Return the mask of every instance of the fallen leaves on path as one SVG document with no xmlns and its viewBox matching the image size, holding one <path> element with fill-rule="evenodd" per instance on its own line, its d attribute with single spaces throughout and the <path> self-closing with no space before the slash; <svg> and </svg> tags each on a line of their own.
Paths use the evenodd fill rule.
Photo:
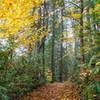
<svg viewBox="0 0 100 100">
<path fill-rule="evenodd" d="M 28 93 L 19 100 L 80 100 L 79 92 L 75 86 L 75 85 L 70 82 L 66 82 L 64 83 L 54 83 L 50 84 L 40 87 L 32 92 L 30 93 Z"/>
</svg>

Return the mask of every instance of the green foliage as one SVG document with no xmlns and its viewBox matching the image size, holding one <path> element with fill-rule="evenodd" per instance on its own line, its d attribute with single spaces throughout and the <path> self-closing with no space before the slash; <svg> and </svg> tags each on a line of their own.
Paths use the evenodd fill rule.
<svg viewBox="0 0 100 100">
<path fill-rule="evenodd" d="M 7 55 L 6 54 L 6 50 L 3 54 L 3 52 L 1 52 L 2 55 L 0 57 L 1 58 L 0 65 L 1 65 L 0 72 L 0 85 L 3 85 L 1 86 L 0 87 L 0 98 L 1 96 L 0 100 L 8 100 L 8 97 L 12 97 L 16 95 L 18 96 L 23 95 L 26 91 L 30 91 L 31 89 L 35 88 L 40 85 L 45 83 L 43 82 L 45 82 L 42 76 L 41 69 L 42 68 L 37 67 L 35 63 L 31 63 L 36 61 L 34 61 L 35 59 L 33 55 L 31 59 L 30 56 L 24 57 L 25 56 L 19 57 L 14 57 L 13 59 L 9 59 L 9 62 L 7 58 L 9 56 Z M 5 63 L 4 61 L 6 61 L 6 65 Z"/>
<path fill-rule="evenodd" d="M 82 94 L 87 98 L 90 100 L 93 100 L 95 96 L 98 97 L 99 95 L 97 94 L 100 94 L 100 66 L 96 66 L 96 62 L 97 58 L 98 57 L 94 56 L 90 59 L 89 65 L 87 64 L 83 65 L 83 68 L 88 69 L 88 72 L 84 71 L 85 72 L 82 72 L 87 74 L 85 75 L 83 80 L 81 80 L 81 83 L 83 87 L 82 92 L 83 90 Z"/>
<path fill-rule="evenodd" d="M 7 95 L 7 90 L 8 92 L 7 88 L 6 88 L 2 86 L 0 86 L 0 100 L 9 100 L 9 97 Z"/>
</svg>

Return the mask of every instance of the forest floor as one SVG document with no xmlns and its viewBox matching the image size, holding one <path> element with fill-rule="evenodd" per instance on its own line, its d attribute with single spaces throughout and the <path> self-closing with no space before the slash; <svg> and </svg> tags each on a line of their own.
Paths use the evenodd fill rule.
<svg viewBox="0 0 100 100">
<path fill-rule="evenodd" d="M 33 92 L 28 93 L 21 98 L 20 100 L 80 100 L 79 89 L 77 88 L 76 87 L 74 84 L 68 81 L 67 82 L 61 83 L 52 83 L 42 86 L 35 90 L 33 90 Z"/>
</svg>

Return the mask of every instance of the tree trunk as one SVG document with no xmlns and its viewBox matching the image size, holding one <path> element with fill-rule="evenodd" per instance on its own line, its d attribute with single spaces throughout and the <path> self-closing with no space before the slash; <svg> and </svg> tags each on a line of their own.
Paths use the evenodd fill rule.
<svg viewBox="0 0 100 100">
<path fill-rule="evenodd" d="M 61 83 L 63 80 L 63 32 L 64 28 L 63 23 L 63 9 L 61 9 L 61 38 L 60 51 L 60 57 L 61 61 L 60 59 L 59 72 L 60 70 L 59 79 Z M 62 3 L 62 8 L 64 5 L 64 0 Z"/>
<path fill-rule="evenodd" d="M 52 29 L 52 44 L 51 57 L 51 64 L 52 78 L 52 82 L 56 81 L 55 74 L 55 59 L 54 52 L 55 48 L 54 50 L 55 46 L 55 4 L 53 3 L 56 3 L 52 0 L 53 6 L 53 12 L 54 10 L 53 16 Z"/>
<path fill-rule="evenodd" d="M 81 6 L 81 12 L 80 25 L 80 43 L 81 55 L 81 61 L 80 59 L 81 63 L 82 65 L 85 61 L 84 52 L 84 39 L 83 26 L 83 13 L 84 9 L 83 0 L 80 0 Z"/>
<path fill-rule="evenodd" d="M 43 37 L 42 50 L 42 58 L 43 70 L 43 76 L 45 79 L 45 40 L 46 36 Z M 47 32 L 46 31 L 47 26 L 46 28 L 47 22 L 46 24 L 47 20 L 46 18 L 47 14 L 46 2 L 44 1 L 43 14 L 43 32 Z"/>
</svg>

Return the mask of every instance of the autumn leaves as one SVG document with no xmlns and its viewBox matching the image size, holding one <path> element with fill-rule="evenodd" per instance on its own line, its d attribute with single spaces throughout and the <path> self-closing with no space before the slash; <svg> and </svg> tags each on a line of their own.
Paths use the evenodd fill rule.
<svg viewBox="0 0 100 100">
<path fill-rule="evenodd" d="M 27 46 L 28 43 L 29 42 L 30 43 L 34 42 L 35 37 L 34 33 L 32 33 L 34 29 L 34 27 L 31 28 L 31 27 L 38 18 L 39 18 L 38 13 L 33 13 L 32 10 L 34 7 L 36 8 L 40 6 L 42 1 L 44 0 L 1 0 L 0 3 L 0 39 L 3 39 L 8 38 L 8 39 L 13 37 L 14 40 L 18 41 L 17 45 L 18 44 L 24 44 L 24 45 L 26 44 Z M 26 38 L 30 35 L 31 40 L 30 38 L 28 41 L 28 42 L 26 42 L 25 41 L 29 38 Z"/>
</svg>

